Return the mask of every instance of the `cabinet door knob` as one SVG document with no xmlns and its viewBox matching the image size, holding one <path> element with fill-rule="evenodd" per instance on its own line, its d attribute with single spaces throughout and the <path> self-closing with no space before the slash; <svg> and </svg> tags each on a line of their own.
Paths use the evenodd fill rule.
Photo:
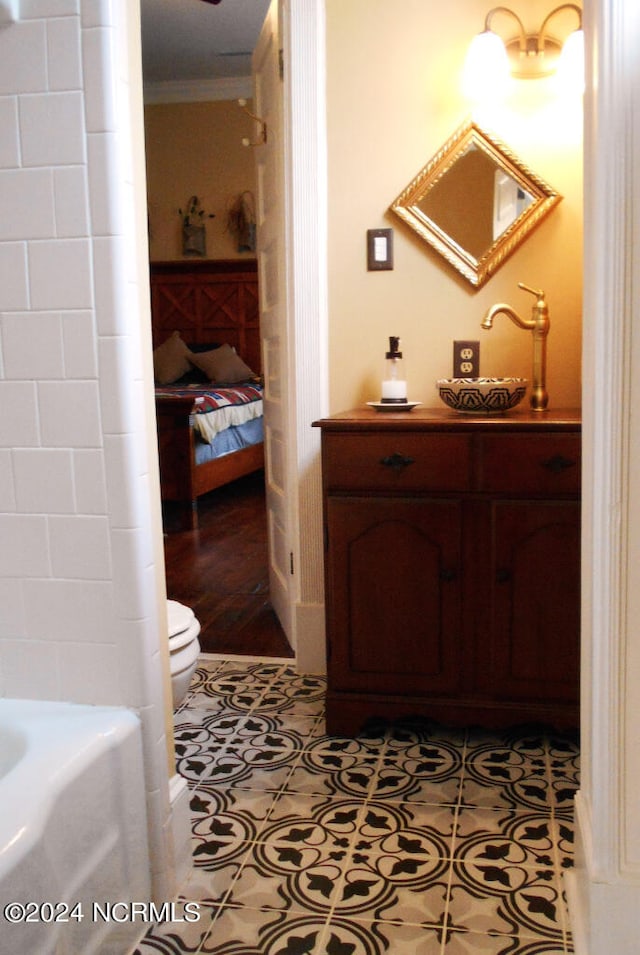
<svg viewBox="0 0 640 955">
<path fill-rule="evenodd" d="M 549 471 L 555 474 L 559 474 L 568 469 L 575 466 L 576 462 L 561 455 L 556 455 L 542 462 L 542 466 Z"/>
<path fill-rule="evenodd" d="M 496 572 L 496 582 L 500 584 L 508 583 L 511 579 L 511 574 L 509 570 L 505 568 L 498 568 Z"/>
<path fill-rule="evenodd" d="M 389 467 L 398 472 L 402 471 L 406 467 L 415 462 L 414 459 L 395 451 L 394 453 L 381 459 L 380 463 L 385 466 Z"/>
</svg>

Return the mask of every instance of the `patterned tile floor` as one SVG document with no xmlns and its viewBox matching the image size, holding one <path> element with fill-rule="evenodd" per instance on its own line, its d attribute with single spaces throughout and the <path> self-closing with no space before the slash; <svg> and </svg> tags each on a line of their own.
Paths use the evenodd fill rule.
<svg viewBox="0 0 640 955">
<path fill-rule="evenodd" d="M 196 953 L 224 955 L 549 955 L 573 953 L 561 875 L 572 863 L 572 799 L 577 788 L 579 754 L 576 740 L 534 728 L 500 734 L 450 729 L 431 724 L 371 726 L 355 740 L 324 735 L 322 678 L 299 676 L 286 664 L 203 660 L 174 723 L 179 770 L 192 791 L 193 870 L 180 898 L 200 903 L 200 920 L 156 924 L 137 948 L 137 955 Z"/>
</svg>

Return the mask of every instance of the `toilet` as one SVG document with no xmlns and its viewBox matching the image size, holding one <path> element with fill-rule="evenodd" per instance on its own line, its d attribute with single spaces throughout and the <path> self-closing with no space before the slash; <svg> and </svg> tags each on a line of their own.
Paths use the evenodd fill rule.
<svg viewBox="0 0 640 955">
<path fill-rule="evenodd" d="M 197 664 L 200 648 L 198 637 L 201 627 L 192 609 L 174 600 L 167 599 L 167 608 L 170 658 L 173 705 L 174 711 L 181 704 L 185 697 Z"/>
</svg>

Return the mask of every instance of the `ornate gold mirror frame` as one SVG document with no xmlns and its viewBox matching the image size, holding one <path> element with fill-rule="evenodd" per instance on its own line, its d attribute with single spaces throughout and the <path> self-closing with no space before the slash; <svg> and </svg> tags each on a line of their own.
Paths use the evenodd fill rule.
<svg viewBox="0 0 640 955">
<path fill-rule="evenodd" d="M 469 120 L 459 128 L 392 204 L 391 210 L 453 266 L 476 288 L 481 287 L 561 199 L 560 195 L 517 158 L 508 147 Z"/>
</svg>

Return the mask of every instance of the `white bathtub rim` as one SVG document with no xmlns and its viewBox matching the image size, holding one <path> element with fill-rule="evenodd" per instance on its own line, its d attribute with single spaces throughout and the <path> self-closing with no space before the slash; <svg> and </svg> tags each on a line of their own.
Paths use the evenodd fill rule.
<svg viewBox="0 0 640 955">
<path fill-rule="evenodd" d="M 43 834 L 56 800 L 72 780 L 88 768 L 97 756 L 110 750 L 133 731 L 138 731 L 140 720 L 135 711 L 122 707 L 98 706 L 70 703 L 0 698 L 0 737 L 5 727 L 24 734 L 26 745 L 25 757 L 14 764 L 0 781 L 0 804 L 4 807 L 0 819 L 0 880 L 12 871 L 17 861 L 36 844 Z M 38 759 L 38 784 L 34 785 L 33 765 L 30 760 L 31 753 Z"/>
</svg>

